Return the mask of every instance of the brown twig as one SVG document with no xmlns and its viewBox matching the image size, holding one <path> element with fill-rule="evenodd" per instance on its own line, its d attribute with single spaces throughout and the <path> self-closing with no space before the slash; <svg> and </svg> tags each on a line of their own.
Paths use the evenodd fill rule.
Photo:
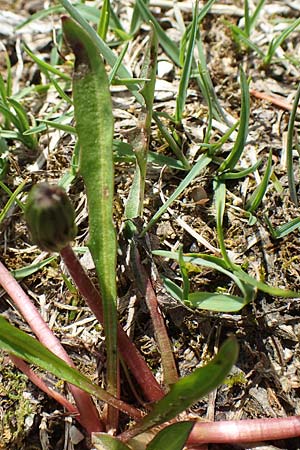
<svg viewBox="0 0 300 450">
<path fill-rule="evenodd" d="M 39 312 L 19 284 L 0 261 L 0 284 L 8 294 L 34 333 L 42 344 L 72 367 L 74 367 L 74 364 L 61 344 L 45 322 Z M 90 396 L 85 392 L 71 384 L 68 384 L 70 390 L 78 407 L 79 415 L 77 419 L 89 433 L 97 431 L 102 431 L 106 428 L 100 419 L 97 410 Z"/>
<path fill-rule="evenodd" d="M 283 109 L 290 111 L 292 110 L 293 106 L 292 104 L 288 103 L 278 96 L 272 96 L 267 94 L 263 92 L 258 91 L 254 89 L 250 89 L 250 94 L 255 97 L 259 99 L 265 100 Z"/>
</svg>

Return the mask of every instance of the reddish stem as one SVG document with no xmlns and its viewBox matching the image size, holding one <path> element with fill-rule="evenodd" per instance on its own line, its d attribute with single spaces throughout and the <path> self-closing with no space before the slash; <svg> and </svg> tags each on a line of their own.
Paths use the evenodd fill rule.
<svg viewBox="0 0 300 450">
<path fill-rule="evenodd" d="M 142 356 L 126 334 L 122 327 L 118 324 L 118 348 L 124 360 L 139 384 L 146 398 L 152 402 L 161 399 L 164 395 L 163 391 Z M 79 291 L 94 314 L 99 322 L 103 324 L 103 316 L 102 299 L 100 294 L 84 270 L 72 249 L 70 246 L 66 246 L 60 253 L 67 267 L 69 272 Z"/>
<path fill-rule="evenodd" d="M 265 100 L 283 109 L 290 111 L 292 111 L 293 106 L 289 103 L 286 102 L 282 97 L 269 95 L 264 92 L 261 92 L 254 89 L 250 89 L 250 94 L 255 97 L 259 99 Z"/>
<path fill-rule="evenodd" d="M 170 341 L 159 306 L 156 295 L 152 286 L 151 280 L 148 276 L 144 267 L 141 263 L 138 249 L 134 246 L 132 254 L 134 267 L 136 268 L 136 277 L 140 291 L 145 297 L 146 302 L 152 321 L 161 355 L 161 360 L 162 364 L 164 381 L 167 386 L 175 383 L 178 381 L 178 376 L 176 366 Z"/>
<path fill-rule="evenodd" d="M 19 284 L 0 261 L 0 284 L 11 298 L 34 333 L 42 344 L 72 367 L 74 367 L 74 364 L 61 344 L 45 322 L 39 312 Z M 68 384 L 70 390 L 78 407 L 79 415 L 77 419 L 89 433 L 97 431 L 103 431 L 105 428 L 99 417 L 98 412 L 90 396 L 85 392 L 71 384 Z"/>
<path fill-rule="evenodd" d="M 48 386 L 30 367 L 26 362 L 19 358 L 13 355 L 10 355 L 10 358 L 17 368 L 23 372 L 30 380 L 34 384 L 41 390 L 45 392 L 46 394 L 54 399 L 64 407 L 68 411 L 73 415 L 77 416 L 79 414 L 78 409 L 63 396 Z"/>
<path fill-rule="evenodd" d="M 235 444 L 284 439 L 292 438 L 300 436 L 300 416 L 291 416 L 293 417 L 262 419 L 254 419 L 235 421 L 205 422 L 196 422 L 188 439 L 187 444 L 192 445 L 207 443 L 212 443 Z"/>
</svg>

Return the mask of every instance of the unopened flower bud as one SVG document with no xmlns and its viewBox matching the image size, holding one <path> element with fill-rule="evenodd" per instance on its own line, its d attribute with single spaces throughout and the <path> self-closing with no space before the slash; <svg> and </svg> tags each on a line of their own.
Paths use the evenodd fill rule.
<svg viewBox="0 0 300 450">
<path fill-rule="evenodd" d="M 41 249 L 53 252 L 58 252 L 68 244 L 76 236 L 75 213 L 74 208 L 67 194 L 64 189 L 56 185 L 51 185 L 47 183 L 39 183 L 33 187 L 29 194 L 25 209 L 25 216 L 28 227 L 31 233 L 32 239 Z"/>
</svg>

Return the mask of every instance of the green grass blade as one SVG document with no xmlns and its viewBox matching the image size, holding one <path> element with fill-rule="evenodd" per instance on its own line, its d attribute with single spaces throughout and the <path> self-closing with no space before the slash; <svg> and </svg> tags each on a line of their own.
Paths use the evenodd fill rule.
<svg viewBox="0 0 300 450">
<path fill-rule="evenodd" d="M 266 284 L 261 281 L 259 281 L 245 273 L 240 267 L 236 266 L 233 272 L 240 280 L 252 286 L 257 289 L 270 295 L 279 297 L 288 298 L 296 298 L 300 296 L 300 293 L 295 291 L 287 290 L 270 286 Z"/>
<path fill-rule="evenodd" d="M 110 16 L 110 0 L 104 0 L 102 5 L 100 17 L 97 29 L 97 32 L 100 37 L 105 42 L 108 29 Z"/>
<path fill-rule="evenodd" d="M 34 134 L 29 136 L 25 136 L 24 133 L 25 132 L 30 129 L 30 125 L 27 116 L 26 112 L 22 105 L 19 102 L 12 98 L 8 98 L 8 101 L 14 110 L 18 119 L 19 125 L 19 132 L 23 134 L 24 138 L 24 141 L 28 147 L 32 149 L 36 149 L 38 146 L 38 142 L 36 137 Z"/>
<path fill-rule="evenodd" d="M 183 282 L 182 293 L 182 301 L 188 300 L 190 288 L 188 269 L 185 263 L 183 256 L 183 249 L 182 245 L 181 245 L 178 252 L 178 258 L 179 266 Z"/>
<path fill-rule="evenodd" d="M 157 125 L 160 132 L 174 154 L 183 165 L 184 169 L 189 169 L 190 167 L 189 163 L 185 156 L 183 154 L 181 149 L 173 137 L 169 132 L 167 128 L 162 122 L 160 119 L 159 114 L 155 111 L 153 111 L 153 117 Z"/>
<path fill-rule="evenodd" d="M 158 43 L 156 33 L 153 25 L 141 71 L 141 76 L 149 79 L 144 84 L 140 92 L 144 98 L 145 104 L 142 108 L 140 116 L 140 121 L 141 125 L 136 131 L 133 145 L 136 158 L 136 167 L 132 186 L 129 193 L 125 210 L 125 215 L 129 220 L 135 217 L 142 216 L 143 211 L 145 184 L 146 180 L 147 160 L 151 133 L 151 129 L 153 105 L 157 66 L 157 59 Z"/>
<path fill-rule="evenodd" d="M 118 438 L 111 436 L 107 433 L 93 433 L 92 436 L 92 441 L 93 447 L 94 447 L 99 450 L 131 450 L 131 447 L 129 447 L 120 441 Z"/>
<path fill-rule="evenodd" d="M 299 18 L 295 21 L 281 33 L 278 37 L 273 39 L 270 44 L 268 50 L 267 54 L 264 59 L 263 61 L 265 65 L 269 65 L 277 49 L 287 38 L 300 24 L 300 18 Z"/>
<path fill-rule="evenodd" d="M 168 426 L 159 432 L 151 442 L 147 445 L 146 450 L 156 450 L 160 449 L 169 450 L 182 450 L 194 425 L 194 422 L 179 422 Z"/>
<path fill-rule="evenodd" d="M 77 132 L 81 151 L 80 156 L 80 171 L 83 177 L 87 193 L 89 216 L 89 231 L 90 235 L 89 246 L 95 265 L 100 284 L 102 294 L 104 315 L 104 326 L 106 337 L 107 359 L 107 375 L 108 389 L 113 395 L 117 394 L 117 317 L 116 300 L 117 296 L 116 287 L 116 238 L 113 220 L 114 172 L 112 144 L 113 146 L 113 124 L 112 105 L 108 81 L 103 61 L 96 47 L 88 34 L 71 19 L 64 17 L 63 22 L 63 30 L 67 41 L 74 51 L 76 59 L 73 86 L 74 108 Z"/>
<path fill-rule="evenodd" d="M 232 32 L 236 40 L 240 41 L 247 47 L 245 48 L 250 48 L 257 53 L 257 55 L 261 57 L 261 58 L 265 58 L 265 55 L 261 49 L 253 42 L 248 38 L 243 30 L 242 30 L 237 26 L 226 21 L 226 24 Z"/>
<path fill-rule="evenodd" d="M 266 0 L 259 0 L 257 5 L 251 17 L 250 18 L 250 31 L 255 27 L 258 17 L 264 5 Z"/>
<path fill-rule="evenodd" d="M 130 27 L 130 33 L 133 37 L 139 29 L 143 19 L 140 12 L 139 8 L 135 2 L 131 20 Z M 147 7 L 149 3 L 149 0 L 144 0 L 144 3 Z"/>
<path fill-rule="evenodd" d="M 68 125 L 57 122 L 44 119 L 40 119 L 39 122 L 48 126 L 54 129 L 60 130 L 66 132 L 70 134 L 76 134 L 76 128 L 70 125 Z"/>
<path fill-rule="evenodd" d="M 142 235 L 144 235 L 157 221 L 161 216 L 168 208 L 172 203 L 184 190 L 193 180 L 194 178 L 198 176 L 203 169 L 211 162 L 211 158 L 207 157 L 206 155 L 202 155 L 184 179 L 169 198 L 154 215 L 150 220 L 147 226 L 143 229 Z"/>
<path fill-rule="evenodd" d="M 0 213 L 0 225 L 8 213 L 14 202 L 16 201 L 22 209 L 24 209 L 23 204 L 18 201 L 17 197 L 24 188 L 26 184 L 26 181 L 23 181 L 16 189 L 12 194 L 10 190 L 9 193 L 10 197 L 6 204 Z M 0 180 L 0 187 L 4 187 L 5 186 Z M 4 190 L 7 192 L 5 188 Z"/>
<path fill-rule="evenodd" d="M 177 66 L 180 66 L 179 53 L 179 49 L 175 42 L 170 39 L 164 31 L 158 22 L 149 10 L 146 4 L 141 0 L 136 0 L 135 4 L 138 8 L 141 15 L 144 21 L 153 23 L 160 44 L 167 54 Z"/>
<path fill-rule="evenodd" d="M 249 38 L 250 34 L 250 17 L 249 4 L 248 0 L 244 0 L 244 30 L 247 37 Z"/>
<path fill-rule="evenodd" d="M 22 46 L 24 50 L 39 67 L 41 71 L 47 74 L 49 72 L 67 81 L 71 80 L 70 76 L 62 72 L 46 62 L 39 58 L 25 45 Z"/>
<path fill-rule="evenodd" d="M 183 68 L 179 84 L 179 88 L 176 100 L 175 119 L 175 124 L 180 124 L 181 122 L 186 100 L 188 84 L 190 79 L 192 65 L 194 57 L 194 50 L 196 38 L 197 31 L 198 7 L 198 0 L 197 0 L 194 7 L 192 25 L 187 46 L 187 50 L 185 55 Z"/>
<path fill-rule="evenodd" d="M 248 128 L 250 112 L 250 98 L 249 89 L 246 77 L 244 72 L 241 68 L 240 71 L 241 89 L 242 97 L 241 104 L 240 121 L 238 133 L 237 137 L 232 150 L 229 155 L 221 165 L 219 169 L 219 174 L 227 170 L 233 170 L 235 167 L 244 149 L 246 142 L 248 134 Z"/>
<path fill-rule="evenodd" d="M 236 338 L 232 337 L 227 339 L 220 349 L 217 355 L 206 365 L 197 369 L 191 374 L 184 377 L 170 387 L 169 393 L 161 400 L 154 404 L 152 410 L 134 429 L 137 434 L 143 432 L 152 427 L 168 421 L 172 419 L 185 410 L 204 396 L 219 386 L 224 380 L 237 360 L 238 352 L 238 346 Z"/>
<path fill-rule="evenodd" d="M 262 201 L 265 194 L 268 188 L 269 181 L 272 173 L 272 151 L 270 151 L 269 155 L 266 169 L 263 177 L 261 182 L 254 191 L 247 203 L 245 207 L 248 212 L 253 213 L 259 206 Z"/>
<path fill-rule="evenodd" d="M 286 159 L 287 169 L 288 183 L 290 194 L 291 199 L 298 207 L 298 201 L 297 197 L 295 181 L 294 177 L 293 158 L 293 143 L 295 122 L 297 113 L 297 110 L 300 98 L 300 83 L 299 85 L 294 99 L 293 106 L 289 120 L 288 130 L 287 137 L 287 152 Z"/>
<path fill-rule="evenodd" d="M 300 227 L 300 217 L 294 219 L 287 223 L 275 228 L 271 225 L 270 221 L 266 218 L 267 224 L 269 228 L 273 238 L 278 239 L 285 237 L 287 235 Z"/>
<path fill-rule="evenodd" d="M 252 173 L 261 165 L 262 161 L 263 160 L 259 160 L 252 166 L 246 169 L 235 171 L 237 172 L 226 172 L 219 177 L 219 179 L 224 181 L 227 180 L 231 180 L 243 178 Z"/>
<path fill-rule="evenodd" d="M 109 75 L 109 84 L 113 84 L 112 83 L 119 69 L 120 65 L 121 65 L 128 48 L 128 43 L 127 43 L 122 50 L 115 63 Z"/>
<path fill-rule="evenodd" d="M 56 256 L 51 256 L 38 263 L 33 264 L 11 271 L 11 273 L 16 280 L 21 280 L 35 273 L 40 270 L 44 267 L 49 264 L 56 259 Z"/>
<path fill-rule="evenodd" d="M 226 194 L 226 187 L 225 183 L 219 180 L 214 181 L 214 193 L 216 213 L 216 223 L 217 235 L 220 249 L 223 257 L 229 269 L 232 267 L 232 263 L 228 255 L 225 244 L 224 240 L 223 225 L 223 219 L 225 210 Z"/>
<path fill-rule="evenodd" d="M 70 15 L 85 31 L 89 35 L 95 46 L 105 59 L 110 66 L 113 67 L 117 61 L 117 57 L 112 51 L 100 37 L 97 33 L 89 24 L 75 7 L 67 0 L 59 0 L 59 1 Z M 129 72 L 123 64 L 121 64 L 117 71 L 117 75 L 121 78 L 131 78 L 131 74 Z M 139 103 L 143 105 L 143 98 L 138 92 L 138 86 L 131 86 L 130 88 Z"/>
<path fill-rule="evenodd" d="M 61 359 L 45 347 L 38 341 L 29 335 L 13 326 L 0 315 L 0 348 L 8 353 L 16 356 L 27 362 L 35 365 L 58 377 L 58 378 L 74 385 L 103 401 L 118 407 L 122 406 L 122 402 L 116 399 L 103 389 L 93 383 L 76 369 L 71 367 Z"/>
</svg>

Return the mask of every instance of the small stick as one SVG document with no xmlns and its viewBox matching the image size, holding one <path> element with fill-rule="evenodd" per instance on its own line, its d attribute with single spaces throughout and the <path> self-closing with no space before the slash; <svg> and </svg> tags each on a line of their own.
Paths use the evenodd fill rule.
<svg viewBox="0 0 300 450">
<path fill-rule="evenodd" d="M 250 94 L 255 97 L 259 99 L 265 100 L 283 109 L 290 111 L 292 110 L 293 106 L 280 98 L 279 96 L 272 96 L 267 94 L 263 92 L 258 91 L 254 89 L 250 89 Z"/>
</svg>

